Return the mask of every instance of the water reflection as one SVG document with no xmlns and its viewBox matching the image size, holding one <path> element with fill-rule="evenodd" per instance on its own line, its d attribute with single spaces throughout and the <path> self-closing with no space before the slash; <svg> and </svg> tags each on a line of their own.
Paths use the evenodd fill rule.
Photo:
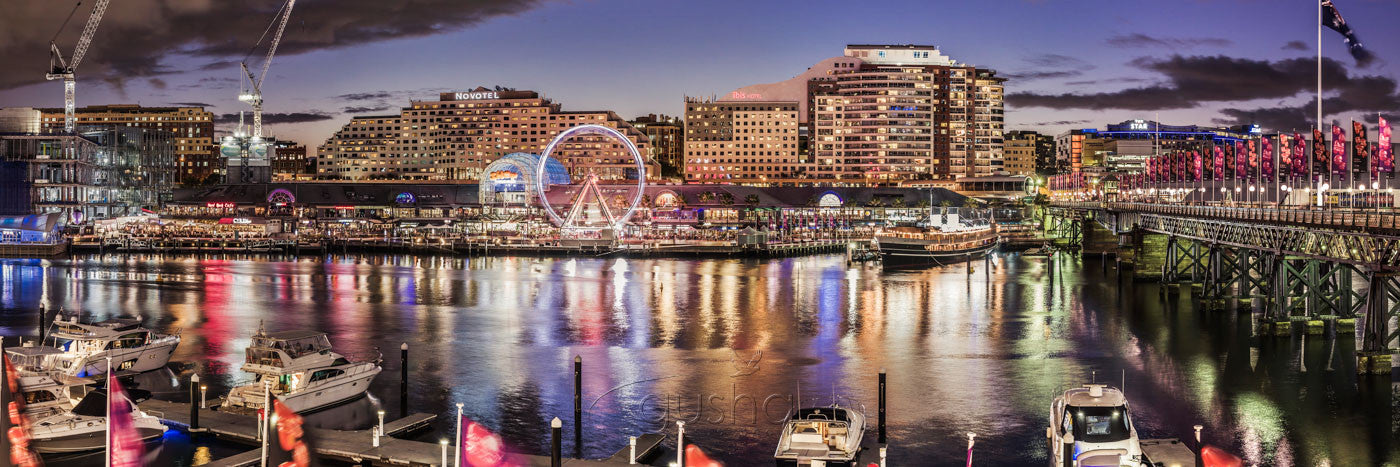
<svg viewBox="0 0 1400 467">
<path fill-rule="evenodd" d="M 874 412 L 877 371 L 888 369 L 892 462 L 959 462 L 966 431 L 978 432 L 978 458 L 1002 465 L 1044 461 L 1044 422 L 1050 400 L 1065 388 L 1092 380 L 1125 383 L 1144 437 L 1190 437 L 1193 424 L 1205 424 L 1209 441 L 1231 448 L 1257 463 L 1363 465 L 1398 461 L 1391 381 L 1355 378 L 1352 340 L 1251 338 L 1249 313 L 1197 311 L 1190 292 L 1134 283 L 1094 260 L 1023 258 L 1012 255 L 970 265 L 888 273 L 830 256 L 765 261 L 586 258 L 460 258 L 393 256 L 347 256 L 269 260 L 232 257 L 91 256 L 59 261 L 0 260 L 0 329 L 8 336 L 33 334 L 38 304 L 82 311 L 96 318 L 133 313 L 185 339 L 172 360 L 196 363 L 213 396 L 248 378 L 238 370 L 248 338 L 260 324 L 274 330 L 305 328 L 326 331 L 341 353 L 358 353 L 410 344 L 412 372 L 410 410 L 443 414 L 430 441 L 450 432 L 454 403 L 463 402 L 468 416 L 499 429 L 516 448 L 543 454 L 547 445 L 547 420 L 557 416 L 572 424 L 571 360 L 576 354 L 584 359 L 585 455 L 603 458 L 626 444 L 627 435 L 673 429 L 675 419 L 687 420 L 689 438 L 733 461 L 770 457 L 783 413 L 792 405 L 829 404 L 833 399 Z M 381 406 L 394 416 L 399 405 L 397 352 L 387 352 L 384 372 L 371 387 L 373 396 L 317 415 L 313 424 L 341 428 L 367 428 Z M 163 399 L 185 400 L 184 390 L 175 386 L 195 369 L 180 367 L 144 377 Z"/>
</svg>

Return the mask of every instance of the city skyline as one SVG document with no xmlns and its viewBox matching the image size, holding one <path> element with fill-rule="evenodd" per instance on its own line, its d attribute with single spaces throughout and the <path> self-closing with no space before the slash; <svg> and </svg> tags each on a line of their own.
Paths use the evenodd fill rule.
<svg viewBox="0 0 1400 467">
<path fill-rule="evenodd" d="M 996 70 L 1007 79 L 1007 128 L 1055 132 L 1136 118 L 1155 119 L 1174 124 L 1261 124 L 1272 128 L 1312 119 L 1316 14 L 1305 1 L 1289 9 L 1264 9 L 1254 2 L 1171 4 L 1149 10 L 1079 4 L 1072 8 L 1050 2 L 999 2 L 993 5 L 959 5 L 888 2 L 862 6 L 858 16 L 839 3 L 817 3 L 798 9 L 789 4 L 743 4 L 728 2 L 643 7 L 639 2 L 568 3 L 525 1 L 416 4 L 389 11 L 372 4 L 304 2 L 299 3 L 264 89 L 270 134 L 315 148 L 353 116 L 393 113 L 413 100 L 433 100 L 438 92 L 495 85 L 539 91 L 569 110 L 613 110 L 626 119 L 649 113 L 683 115 L 683 96 L 719 96 L 744 86 L 787 80 L 852 43 L 931 44 L 957 61 Z M 113 9 L 99 29 L 90 56 L 78 72 L 78 106 L 136 102 L 145 105 L 202 104 L 221 118 L 218 130 L 229 131 L 245 106 L 237 101 L 237 63 L 281 2 L 273 0 L 258 3 L 259 12 L 228 17 L 222 6 L 192 4 L 154 8 L 161 14 L 142 16 L 140 8 Z M 1349 110 L 1327 118 L 1341 120 L 1400 109 L 1391 63 L 1400 55 L 1385 45 L 1400 42 L 1400 34 L 1385 27 L 1382 19 L 1400 14 L 1400 5 L 1392 2 L 1342 2 L 1338 7 L 1378 60 L 1366 68 L 1357 67 L 1337 35 L 1327 30 L 1323 37 L 1327 61 L 1328 108 Z M 42 80 L 46 43 L 71 8 L 64 5 L 21 5 L 0 48 L 16 64 L 0 74 L 0 107 L 61 107 L 61 84 Z M 70 48 L 79 28 L 70 23 L 57 42 Z"/>
</svg>

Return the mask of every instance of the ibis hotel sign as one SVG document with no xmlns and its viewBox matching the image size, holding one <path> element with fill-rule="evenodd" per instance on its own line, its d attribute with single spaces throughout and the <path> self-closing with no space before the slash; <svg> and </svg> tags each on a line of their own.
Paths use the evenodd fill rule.
<svg viewBox="0 0 1400 467">
<path fill-rule="evenodd" d="M 480 91 L 476 92 L 457 92 L 453 94 L 454 100 L 489 100 L 500 99 L 498 92 L 492 91 Z"/>
</svg>

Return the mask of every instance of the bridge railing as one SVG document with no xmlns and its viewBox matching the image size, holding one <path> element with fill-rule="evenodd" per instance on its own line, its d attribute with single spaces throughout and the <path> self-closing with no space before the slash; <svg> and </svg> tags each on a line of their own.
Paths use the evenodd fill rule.
<svg viewBox="0 0 1400 467">
<path fill-rule="evenodd" d="M 1400 229 L 1400 212 L 1359 208 L 1321 208 L 1289 206 L 1267 207 L 1191 205 L 1181 205 L 1124 202 L 1078 203 L 1086 206 L 1062 206 L 1057 203 L 1056 207 L 1089 208 L 1091 203 L 1096 208 L 1105 208 L 1111 210 L 1189 217 L 1316 226 L 1343 229 Z"/>
</svg>

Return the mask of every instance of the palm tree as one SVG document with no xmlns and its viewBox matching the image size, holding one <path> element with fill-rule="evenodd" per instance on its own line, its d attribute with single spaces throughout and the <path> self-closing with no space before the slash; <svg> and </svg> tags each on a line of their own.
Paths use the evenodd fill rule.
<svg viewBox="0 0 1400 467">
<path fill-rule="evenodd" d="M 755 206 L 759 204 L 760 200 L 757 194 L 750 194 L 745 197 L 745 201 L 747 205 Z"/>
</svg>

